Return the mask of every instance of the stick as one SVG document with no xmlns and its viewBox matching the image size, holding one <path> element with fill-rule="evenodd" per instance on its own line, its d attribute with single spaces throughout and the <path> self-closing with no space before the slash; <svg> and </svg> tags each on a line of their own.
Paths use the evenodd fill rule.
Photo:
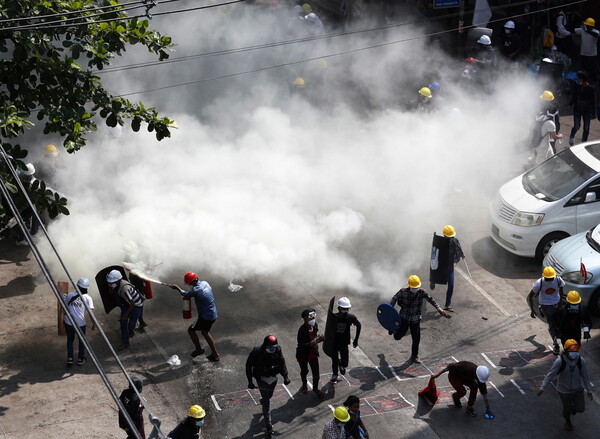
<svg viewBox="0 0 600 439">
<path fill-rule="evenodd" d="M 467 263 L 466 258 L 463 258 L 463 260 L 465 264 L 466 270 L 468 274 L 470 279 L 472 279 L 472 277 Z"/>
</svg>

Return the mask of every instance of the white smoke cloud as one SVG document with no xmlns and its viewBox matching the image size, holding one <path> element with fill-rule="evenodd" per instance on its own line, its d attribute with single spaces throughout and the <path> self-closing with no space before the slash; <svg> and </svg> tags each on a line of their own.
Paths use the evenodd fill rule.
<svg viewBox="0 0 600 439">
<path fill-rule="evenodd" d="M 482 208 L 509 172 L 515 158 L 514 142 L 523 137 L 537 102 L 537 88 L 518 76 L 499 79 L 495 93 L 474 95 L 455 87 L 454 78 L 460 65 L 417 41 L 353 55 L 351 60 L 329 59 L 327 68 L 335 73 L 324 79 L 308 67 L 213 82 L 138 97 L 172 116 L 179 126 L 171 138 L 158 143 L 150 132 L 134 133 L 125 128 L 118 140 L 101 131 L 84 150 L 69 158 L 58 184 L 69 197 L 71 214 L 51 223 L 50 233 L 72 273 L 91 277 L 102 267 L 127 261 L 159 280 L 190 270 L 229 281 L 256 277 L 277 277 L 292 284 L 302 279 L 323 287 L 346 287 L 361 291 L 391 291 L 404 283 L 408 274 L 428 260 L 431 233 L 449 222 L 463 221 L 470 212 L 451 203 L 457 192 L 471 194 L 475 208 Z M 181 22 L 160 31 L 173 35 L 181 54 L 199 53 L 218 48 L 245 46 L 271 39 L 264 31 L 275 17 L 214 13 L 194 18 L 194 27 Z M 303 59 L 307 51 L 288 48 L 206 59 L 197 70 L 178 62 L 175 67 L 144 70 L 104 81 L 119 90 L 140 89 L 277 63 L 279 59 Z M 446 99 L 438 112 L 427 114 L 405 112 L 400 106 L 403 96 L 416 96 L 416 90 L 427 83 L 422 78 L 441 82 Z M 340 48 L 372 44 L 374 37 L 357 36 L 318 46 L 318 53 L 333 53 Z M 299 70 L 307 74 L 307 98 L 289 86 Z M 310 77 L 329 81 L 324 95 L 314 97 L 309 90 Z M 426 75 L 433 57 L 450 68 L 431 79 Z M 395 39 L 419 31 L 412 28 L 384 37 Z M 428 56 L 415 57 L 420 50 Z"/>
</svg>

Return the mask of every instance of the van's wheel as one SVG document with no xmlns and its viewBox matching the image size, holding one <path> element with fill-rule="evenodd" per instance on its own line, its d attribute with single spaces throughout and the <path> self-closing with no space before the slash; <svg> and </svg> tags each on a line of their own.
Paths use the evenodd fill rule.
<svg viewBox="0 0 600 439">
<path fill-rule="evenodd" d="M 561 240 L 569 236 L 568 234 L 559 232 L 555 232 L 548 235 L 543 238 L 538 245 L 536 252 L 536 257 L 537 261 L 542 262 L 544 258 L 550 250 L 552 246 Z"/>
</svg>

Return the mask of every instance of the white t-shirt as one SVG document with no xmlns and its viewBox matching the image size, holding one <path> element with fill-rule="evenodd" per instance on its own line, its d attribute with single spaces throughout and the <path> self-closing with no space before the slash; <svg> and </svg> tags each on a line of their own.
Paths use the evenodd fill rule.
<svg viewBox="0 0 600 439">
<path fill-rule="evenodd" d="M 584 56 L 593 57 L 597 56 L 597 41 L 600 36 L 600 32 L 595 29 L 592 30 L 593 36 L 588 33 L 581 28 L 577 28 L 573 31 L 577 34 L 581 36 L 581 42 L 580 55 Z"/>
<path fill-rule="evenodd" d="M 86 308 L 82 302 L 81 298 L 77 297 L 72 301 L 68 307 L 75 322 L 79 326 L 85 326 L 86 324 L 85 316 Z M 82 297 L 89 309 L 94 310 L 93 302 L 92 298 L 87 294 L 83 294 Z M 63 296 L 67 304 L 76 296 L 78 295 L 77 292 L 72 292 L 68 294 Z M 65 315 L 64 320 L 65 324 L 71 324 L 71 323 L 67 315 Z"/>
<path fill-rule="evenodd" d="M 550 283 L 545 278 L 541 278 L 536 281 L 533 285 L 532 290 L 535 294 L 539 294 L 539 305 L 554 305 L 560 303 L 560 288 L 564 287 L 565 283 L 560 276 L 556 276 Z"/>
</svg>

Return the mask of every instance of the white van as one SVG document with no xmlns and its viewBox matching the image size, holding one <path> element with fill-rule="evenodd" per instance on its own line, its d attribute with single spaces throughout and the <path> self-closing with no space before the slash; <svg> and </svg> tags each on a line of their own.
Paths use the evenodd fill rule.
<svg viewBox="0 0 600 439">
<path fill-rule="evenodd" d="M 600 141 L 590 141 L 564 150 L 532 169 L 504 184 L 499 190 L 494 201 L 490 204 L 491 236 L 500 246 L 517 255 L 542 259 L 556 242 L 566 237 L 589 229 L 600 223 Z"/>
</svg>

